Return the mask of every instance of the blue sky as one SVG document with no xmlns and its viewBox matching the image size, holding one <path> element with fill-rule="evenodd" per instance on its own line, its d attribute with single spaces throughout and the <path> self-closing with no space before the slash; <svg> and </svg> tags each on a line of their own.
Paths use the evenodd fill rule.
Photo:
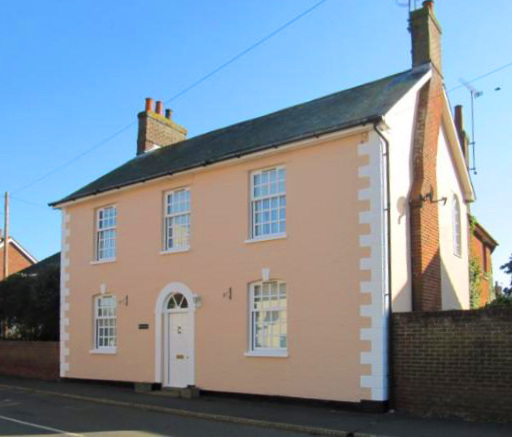
<svg viewBox="0 0 512 437">
<path fill-rule="evenodd" d="M 166 100 L 314 4 L 319 0 L 126 0 L 122 2 L 49 0 L 29 1 L 4 3 L 0 24 L 0 121 L 3 157 L 0 175 L 0 190 L 13 192 L 11 207 L 11 234 L 39 259 L 60 250 L 60 215 L 44 205 L 82 186 L 134 156 L 136 147 L 136 123 L 117 137 L 30 187 L 21 189 L 133 122 L 148 96 Z M 317 9 L 172 103 L 175 120 L 189 129 L 189 137 L 410 68 L 410 38 L 407 28 L 408 8 L 399 6 L 404 0 L 328 0 Z M 512 253 L 510 178 L 512 159 L 512 68 L 507 68 L 472 83 L 484 95 L 475 101 L 478 174 L 472 177 L 478 198 L 471 210 L 500 243 L 493 258 L 495 278 L 509 281 L 498 269 Z M 461 0 L 438 0 L 434 8 L 443 28 L 443 69 L 448 91 L 460 85 L 459 78 L 470 80 L 512 62 L 512 34 L 509 29 L 512 6 L 507 0 L 488 2 Z M 449 93 L 452 106 L 462 103 L 469 123 L 469 93 L 463 86 Z"/>
</svg>

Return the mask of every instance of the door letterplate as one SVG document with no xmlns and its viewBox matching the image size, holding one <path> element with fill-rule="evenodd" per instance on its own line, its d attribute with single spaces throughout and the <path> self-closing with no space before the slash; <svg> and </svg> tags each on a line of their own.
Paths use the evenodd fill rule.
<svg viewBox="0 0 512 437">
<path fill-rule="evenodd" d="M 183 359 L 185 358 L 183 354 L 177 354 L 176 357 L 176 359 Z"/>
</svg>

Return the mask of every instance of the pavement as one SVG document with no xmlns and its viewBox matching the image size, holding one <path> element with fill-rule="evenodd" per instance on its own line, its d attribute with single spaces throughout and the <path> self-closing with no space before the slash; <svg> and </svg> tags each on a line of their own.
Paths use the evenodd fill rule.
<svg viewBox="0 0 512 437">
<path fill-rule="evenodd" d="M 99 435 L 124 430 L 121 435 L 130 435 L 128 430 L 136 430 L 151 433 L 142 435 L 203 436 L 217 435 L 272 436 L 320 435 L 350 437 L 405 437 L 424 436 L 477 437 L 512 436 L 512 424 L 471 422 L 455 419 L 420 418 L 400 413 L 375 414 L 352 412 L 325 406 L 298 405 L 291 403 L 209 396 L 189 400 L 148 393 L 137 393 L 131 388 L 70 381 L 51 382 L 0 376 L 0 435 L 7 435 L 3 430 L 7 423 L 12 427 L 25 425 L 16 421 L 24 421 L 28 411 L 32 414 L 30 423 L 49 428 L 46 433 L 60 429 L 99 432 L 95 429 L 81 429 L 86 425 L 92 426 L 95 420 L 88 420 L 87 415 L 77 415 L 72 423 L 63 423 L 62 411 L 76 404 L 85 411 L 97 409 L 93 417 L 107 416 L 110 428 L 103 427 Z M 36 405 L 41 402 L 49 411 L 45 414 L 37 414 L 42 409 Z M 126 428 L 122 417 L 128 417 L 131 427 Z M 112 421 L 112 417 L 119 417 L 119 423 Z M 174 424 L 172 428 L 166 428 L 170 423 Z M 26 435 L 15 432 L 10 435 Z M 53 409 L 48 407 L 51 399 Z M 13 404 L 12 398 L 16 407 L 9 409 Z"/>
</svg>

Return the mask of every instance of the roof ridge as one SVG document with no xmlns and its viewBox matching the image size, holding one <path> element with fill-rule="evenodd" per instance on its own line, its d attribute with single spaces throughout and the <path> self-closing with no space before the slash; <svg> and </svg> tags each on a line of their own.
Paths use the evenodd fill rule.
<svg viewBox="0 0 512 437">
<path fill-rule="evenodd" d="M 276 148 L 304 138 L 348 128 L 365 123 L 370 119 L 382 116 L 418 82 L 428 70 L 429 65 L 423 65 L 317 98 L 207 132 L 135 157 L 63 198 L 49 204 L 53 206 L 152 179 L 185 171 L 272 148 Z"/>
<path fill-rule="evenodd" d="M 282 112 L 308 104 L 321 101 L 326 100 L 342 93 L 349 92 L 372 85 L 376 85 L 380 82 L 387 81 L 394 77 L 402 75 L 409 72 L 413 72 L 416 68 L 412 68 L 387 76 L 352 87 L 333 92 L 327 95 L 291 105 L 257 117 L 247 119 L 219 128 L 194 136 L 172 144 L 173 147 L 191 140 L 196 140 L 209 135 L 217 134 L 243 124 L 266 118 Z M 166 145 L 154 151 L 162 150 L 169 145 Z M 145 156 L 144 154 L 132 158 L 135 159 Z"/>
</svg>

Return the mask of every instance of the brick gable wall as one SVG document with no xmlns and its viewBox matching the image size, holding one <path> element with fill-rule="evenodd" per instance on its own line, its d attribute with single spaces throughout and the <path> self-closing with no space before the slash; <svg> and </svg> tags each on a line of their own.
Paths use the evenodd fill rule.
<svg viewBox="0 0 512 437">
<path fill-rule="evenodd" d="M 14 246 L 10 244 L 8 252 L 9 259 L 8 268 L 8 273 L 9 275 L 13 274 L 30 266 L 34 264 L 33 262 L 26 257 Z M 3 271 L 3 252 L 4 250 L 2 246 L 0 249 L 0 280 L 4 280 Z"/>
<path fill-rule="evenodd" d="M 424 196 L 432 194 L 432 200 L 437 198 L 437 181 L 436 172 L 438 141 L 442 114 L 442 77 L 434 70 L 430 82 L 421 90 L 416 117 L 416 128 L 414 136 L 413 163 L 413 184 L 410 197 L 411 228 L 412 286 L 413 309 L 417 311 L 432 311 L 441 310 L 442 305 L 441 296 L 441 266 L 439 236 L 439 228 L 438 205 Z"/>
</svg>

